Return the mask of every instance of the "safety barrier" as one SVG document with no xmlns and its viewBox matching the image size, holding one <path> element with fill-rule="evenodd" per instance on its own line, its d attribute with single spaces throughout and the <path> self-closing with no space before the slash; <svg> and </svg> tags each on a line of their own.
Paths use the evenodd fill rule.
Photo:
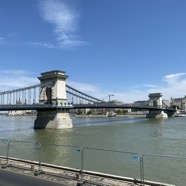
<svg viewBox="0 0 186 186">
<path fill-rule="evenodd" d="M 174 184 L 181 186 L 184 186 L 186 182 L 186 177 L 184 176 L 186 169 L 186 157 L 182 156 L 165 155 L 151 154 L 144 154 L 142 155 L 143 177 L 142 176 L 143 183 L 145 178 L 149 180 L 159 181 L 154 179 L 156 178 L 157 179 L 158 178 L 159 180 L 163 178 L 164 181 L 168 183 L 170 180 L 174 180 Z"/>
<path fill-rule="evenodd" d="M 10 157 L 18 158 L 28 160 L 37 161 L 39 169 L 38 172 L 42 172 L 42 163 L 49 163 L 54 165 L 58 165 L 58 162 L 53 158 L 49 159 L 44 156 L 49 151 L 56 151 L 58 148 L 57 152 L 54 152 L 54 157 L 56 157 L 55 154 L 60 156 L 60 160 L 63 166 L 67 156 L 69 159 L 69 154 L 74 154 L 69 161 L 71 165 L 65 165 L 66 167 L 75 168 L 79 170 L 79 183 L 83 185 L 84 179 L 84 175 L 87 170 L 94 172 L 98 171 L 103 173 L 108 174 L 104 172 L 105 169 L 110 171 L 109 174 L 115 175 L 114 169 L 116 168 L 120 170 L 121 176 L 136 178 L 136 182 L 141 183 L 139 184 L 143 185 L 147 183 L 147 178 L 154 179 L 154 175 L 159 173 L 161 175 L 160 167 L 167 167 L 166 161 L 171 161 L 167 163 L 169 165 L 168 169 L 171 172 L 176 164 L 171 165 L 171 163 L 173 158 L 175 160 L 179 160 L 182 166 L 183 172 L 186 168 L 186 162 L 185 164 L 186 157 L 180 156 L 163 155 L 153 154 L 140 154 L 135 152 L 131 152 L 115 150 L 106 149 L 98 148 L 85 147 L 66 145 L 45 144 L 29 142 L 22 141 L 8 140 L 0 140 L 0 156 L 4 156 L 6 159 L 6 165 L 8 165 Z M 105 166 L 103 170 L 98 170 L 96 165 L 100 165 L 99 167 Z M 119 164 L 115 159 L 120 159 Z M 169 182 L 169 177 L 167 177 L 167 182 Z M 124 169 L 128 171 L 123 172 Z M 173 175 L 173 177 L 175 173 L 173 170 Z M 153 180 L 156 181 L 162 181 L 160 180 Z"/>
</svg>

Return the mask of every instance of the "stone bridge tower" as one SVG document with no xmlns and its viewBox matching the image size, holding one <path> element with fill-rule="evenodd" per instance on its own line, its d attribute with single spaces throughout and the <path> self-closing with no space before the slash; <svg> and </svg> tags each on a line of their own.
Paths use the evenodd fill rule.
<svg viewBox="0 0 186 186">
<path fill-rule="evenodd" d="M 41 77 L 38 77 L 41 83 L 41 87 L 39 100 L 40 104 L 46 104 L 59 105 L 63 105 L 67 104 L 66 89 L 66 80 L 68 77 L 65 73 L 64 71 L 49 71 L 51 72 L 47 72 L 41 73 Z"/>
<path fill-rule="evenodd" d="M 64 71 L 63 71 L 56 70 L 52 71 L 41 73 L 41 77 L 37 77 L 39 78 L 41 84 L 41 88 L 39 98 L 39 103 L 45 105 L 47 109 L 39 110 L 37 110 L 37 117 L 35 121 L 34 127 L 35 129 L 44 128 L 52 128 L 56 129 L 63 128 L 72 128 L 72 121 L 69 115 L 69 108 L 70 108 L 67 102 L 66 89 L 66 80 L 68 77 L 65 73 Z"/>
<path fill-rule="evenodd" d="M 149 106 L 157 107 L 158 108 L 162 108 L 163 104 L 162 99 L 162 94 L 160 93 L 153 93 L 149 94 L 149 103 L 150 101 Z"/>
<path fill-rule="evenodd" d="M 152 93 L 150 94 L 149 95 L 149 106 L 161 109 L 163 108 L 162 94 L 160 93 Z M 169 116 L 162 110 L 150 110 L 148 114 L 145 116 L 148 118 L 166 118 Z"/>
</svg>

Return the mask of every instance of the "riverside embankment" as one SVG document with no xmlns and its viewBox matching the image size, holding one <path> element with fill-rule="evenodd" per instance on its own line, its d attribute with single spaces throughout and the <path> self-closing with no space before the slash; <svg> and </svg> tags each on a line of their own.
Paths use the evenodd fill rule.
<svg viewBox="0 0 186 186">
<path fill-rule="evenodd" d="M 26 184 L 31 186 L 36 184 L 40 184 L 40 185 L 44 184 L 50 186 L 54 185 L 71 186 L 93 186 L 97 185 L 102 186 L 159 186 L 173 186 L 173 185 L 145 180 L 139 180 L 132 178 L 123 177 L 119 176 L 83 170 L 83 171 L 78 169 L 60 166 L 53 165 L 40 162 L 25 160 L 15 158 L 11 158 L 0 157 L 1 175 L 6 175 L 11 176 L 11 183 L 9 177 L 3 179 L 4 184 L 10 184 L 17 186 L 23 186 Z M 20 178 L 22 179 L 20 182 Z"/>
</svg>

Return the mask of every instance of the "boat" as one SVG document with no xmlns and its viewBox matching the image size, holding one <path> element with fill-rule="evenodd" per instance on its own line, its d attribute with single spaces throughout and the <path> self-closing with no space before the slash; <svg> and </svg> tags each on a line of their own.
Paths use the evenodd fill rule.
<svg viewBox="0 0 186 186">
<path fill-rule="evenodd" d="M 106 117 L 116 117 L 116 113 L 112 112 L 107 112 L 106 115 Z"/>
<path fill-rule="evenodd" d="M 175 114 L 174 117 L 186 117 L 186 114 L 182 113 L 177 113 L 179 114 Z"/>
</svg>

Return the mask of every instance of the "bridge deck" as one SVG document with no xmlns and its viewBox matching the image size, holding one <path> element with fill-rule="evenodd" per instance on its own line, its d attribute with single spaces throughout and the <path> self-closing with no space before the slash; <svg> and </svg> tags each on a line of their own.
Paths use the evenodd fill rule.
<svg viewBox="0 0 186 186">
<path fill-rule="evenodd" d="M 63 109 L 72 109 L 73 107 L 72 105 L 62 106 L 55 105 L 45 104 L 35 104 L 27 105 L 29 104 L 24 104 L 22 105 L 0 105 L 0 111 L 16 110 L 48 110 Z"/>
<path fill-rule="evenodd" d="M 158 110 L 174 112 L 177 110 L 170 108 L 162 108 L 146 106 L 121 105 L 107 104 L 79 104 L 69 105 L 71 104 L 65 105 L 61 105 L 43 104 L 28 104 L 16 105 L 10 104 L 8 105 L 0 105 L 0 111 L 15 110 L 46 110 L 63 109 L 84 109 L 88 108 L 93 109 L 105 109 L 103 108 L 110 109 L 129 109 L 146 110 L 154 110 L 158 111 Z"/>
</svg>

